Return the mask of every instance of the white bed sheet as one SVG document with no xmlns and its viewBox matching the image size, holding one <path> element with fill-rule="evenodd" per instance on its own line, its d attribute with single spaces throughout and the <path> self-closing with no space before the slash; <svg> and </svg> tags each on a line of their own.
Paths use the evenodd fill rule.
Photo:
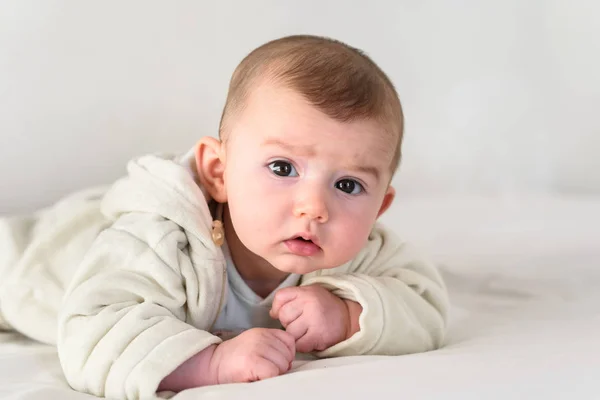
<svg viewBox="0 0 600 400">
<path fill-rule="evenodd" d="M 452 310 L 447 344 L 443 349 L 428 353 L 398 357 L 358 357 L 313 361 L 296 361 L 292 373 L 261 382 L 194 389 L 175 395 L 176 400 L 225 398 L 229 399 L 384 398 L 425 399 L 600 399 L 600 198 L 522 197 L 511 198 L 460 197 L 437 199 L 401 199 L 385 220 L 395 223 L 403 233 L 430 253 L 441 266 L 451 294 Z M 68 399 L 79 400 L 95 398 L 71 391 L 62 377 L 55 350 L 22 338 L 15 334 L 0 334 L 0 399 Z"/>
</svg>

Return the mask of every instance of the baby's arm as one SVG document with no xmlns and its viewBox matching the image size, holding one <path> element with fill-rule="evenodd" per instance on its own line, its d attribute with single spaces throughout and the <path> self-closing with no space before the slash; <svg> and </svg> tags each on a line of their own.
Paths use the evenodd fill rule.
<svg viewBox="0 0 600 400">
<path fill-rule="evenodd" d="M 190 259 L 186 252 L 187 237 L 177 224 L 155 215 L 140 213 L 131 213 L 120 217 L 112 226 L 101 233 L 85 256 L 66 293 L 59 317 L 57 346 L 62 367 L 69 384 L 76 390 L 104 397 L 120 399 L 153 397 L 161 380 L 194 355 L 211 346 L 221 343 L 221 339 L 187 323 L 188 294 L 198 289 Z M 206 371 L 197 371 L 198 376 Z"/>
<path fill-rule="evenodd" d="M 216 315 L 186 315 L 192 301 L 215 301 L 199 287 L 199 280 L 206 279 L 192 264 L 188 252 L 194 252 L 197 257 L 202 257 L 203 248 L 189 249 L 186 235 L 177 224 L 155 215 L 139 213 L 133 213 L 120 217 L 112 226 L 101 233 L 86 255 L 66 294 L 59 317 L 58 348 L 60 362 L 69 384 L 76 390 L 108 398 L 123 399 L 154 398 L 157 390 L 177 390 L 217 383 L 249 381 L 278 375 L 288 370 L 294 354 L 294 340 L 285 332 L 277 330 L 253 329 L 227 342 L 186 322 L 190 318 L 197 318 L 196 325 L 208 328 Z"/>
<path fill-rule="evenodd" d="M 211 345 L 189 359 L 182 364 L 161 381 L 157 391 L 170 391 L 177 392 L 191 388 L 217 384 L 216 368 L 211 368 L 211 360 L 218 345 Z"/>
<path fill-rule="evenodd" d="M 360 330 L 360 326 L 359 322 L 360 320 L 360 316 L 363 310 L 362 306 L 357 302 L 347 299 L 343 299 L 345 304 L 348 309 L 349 317 L 349 331 L 347 337 L 344 339 L 348 339 Z"/>
<path fill-rule="evenodd" d="M 441 346 L 444 337 L 448 300 L 445 286 L 436 268 L 407 245 L 403 243 L 390 232 L 377 225 L 373 231 L 365 248 L 352 262 L 336 270 L 325 270 L 307 277 L 303 280 L 302 285 L 320 285 L 342 299 L 356 303 L 355 312 L 360 311 L 358 321 L 360 330 L 346 340 L 334 345 L 318 354 L 323 357 L 348 355 L 375 354 L 395 355 L 427 351 Z M 356 323 L 356 314 L 350 319 Z"/>
</svg>

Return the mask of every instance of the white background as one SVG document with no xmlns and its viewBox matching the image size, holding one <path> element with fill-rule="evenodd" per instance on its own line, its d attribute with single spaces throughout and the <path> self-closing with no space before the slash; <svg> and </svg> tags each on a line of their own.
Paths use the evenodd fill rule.
<svg viewBox="0 0 600 400">
<path fill-rule="evenodd" d="M 311 0 L 293 2 L 269 1 L 42 1 L 8 0 L 0 1 L 0 214 L 30 210 L 47 204 L 70 191 L 99 183 L 109 182 L 123 174 L 126 160 L 146 152 L 187 150 L 201 135 L 215 135 L 231 71 L 250 50 L 266 41 L 288 34 L 307 33 L 331 36 L 365 50 L 389 74 L 399 91 L 407 119 L 403 166 L 395 181 L 401 196 L 435 196 L 461 194 L 511 196 L 529 193 L 587 195 L 600 193 L 600 3 L 593 0 L 424 1 L 418 0 L 360 2 Z"/>
</svg>

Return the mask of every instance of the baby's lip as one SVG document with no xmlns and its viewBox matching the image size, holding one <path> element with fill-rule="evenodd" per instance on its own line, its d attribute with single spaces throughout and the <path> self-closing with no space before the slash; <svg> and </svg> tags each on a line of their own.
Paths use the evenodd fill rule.
<svg viewBox="0 0 600 400">
<path fill-rule="evenodd" d="M 288 240 L 291 240 L 301 238 L 305 240 L 313 242 L 316 245 L 320 247 L 320 244 L 317 236 L 309 232 L 299 232 L 289 238 Z"/>
</svg>

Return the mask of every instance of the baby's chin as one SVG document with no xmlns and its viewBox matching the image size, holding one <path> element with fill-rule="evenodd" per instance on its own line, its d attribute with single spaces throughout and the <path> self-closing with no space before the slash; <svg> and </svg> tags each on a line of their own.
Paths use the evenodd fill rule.
<svg viewBox="0 0 600 400">
<path fill-rule="evenodd" d="M 290 274 L 298 274 L 302 275 L 321 270 L 333 269 L 339 265 L 332 265 L 328 263 L 319 262 L 306 257 L 290 256 L 292 257 L 284 257 L 269 263 L 272 265 L 278 270 Z"/>
</svg>

